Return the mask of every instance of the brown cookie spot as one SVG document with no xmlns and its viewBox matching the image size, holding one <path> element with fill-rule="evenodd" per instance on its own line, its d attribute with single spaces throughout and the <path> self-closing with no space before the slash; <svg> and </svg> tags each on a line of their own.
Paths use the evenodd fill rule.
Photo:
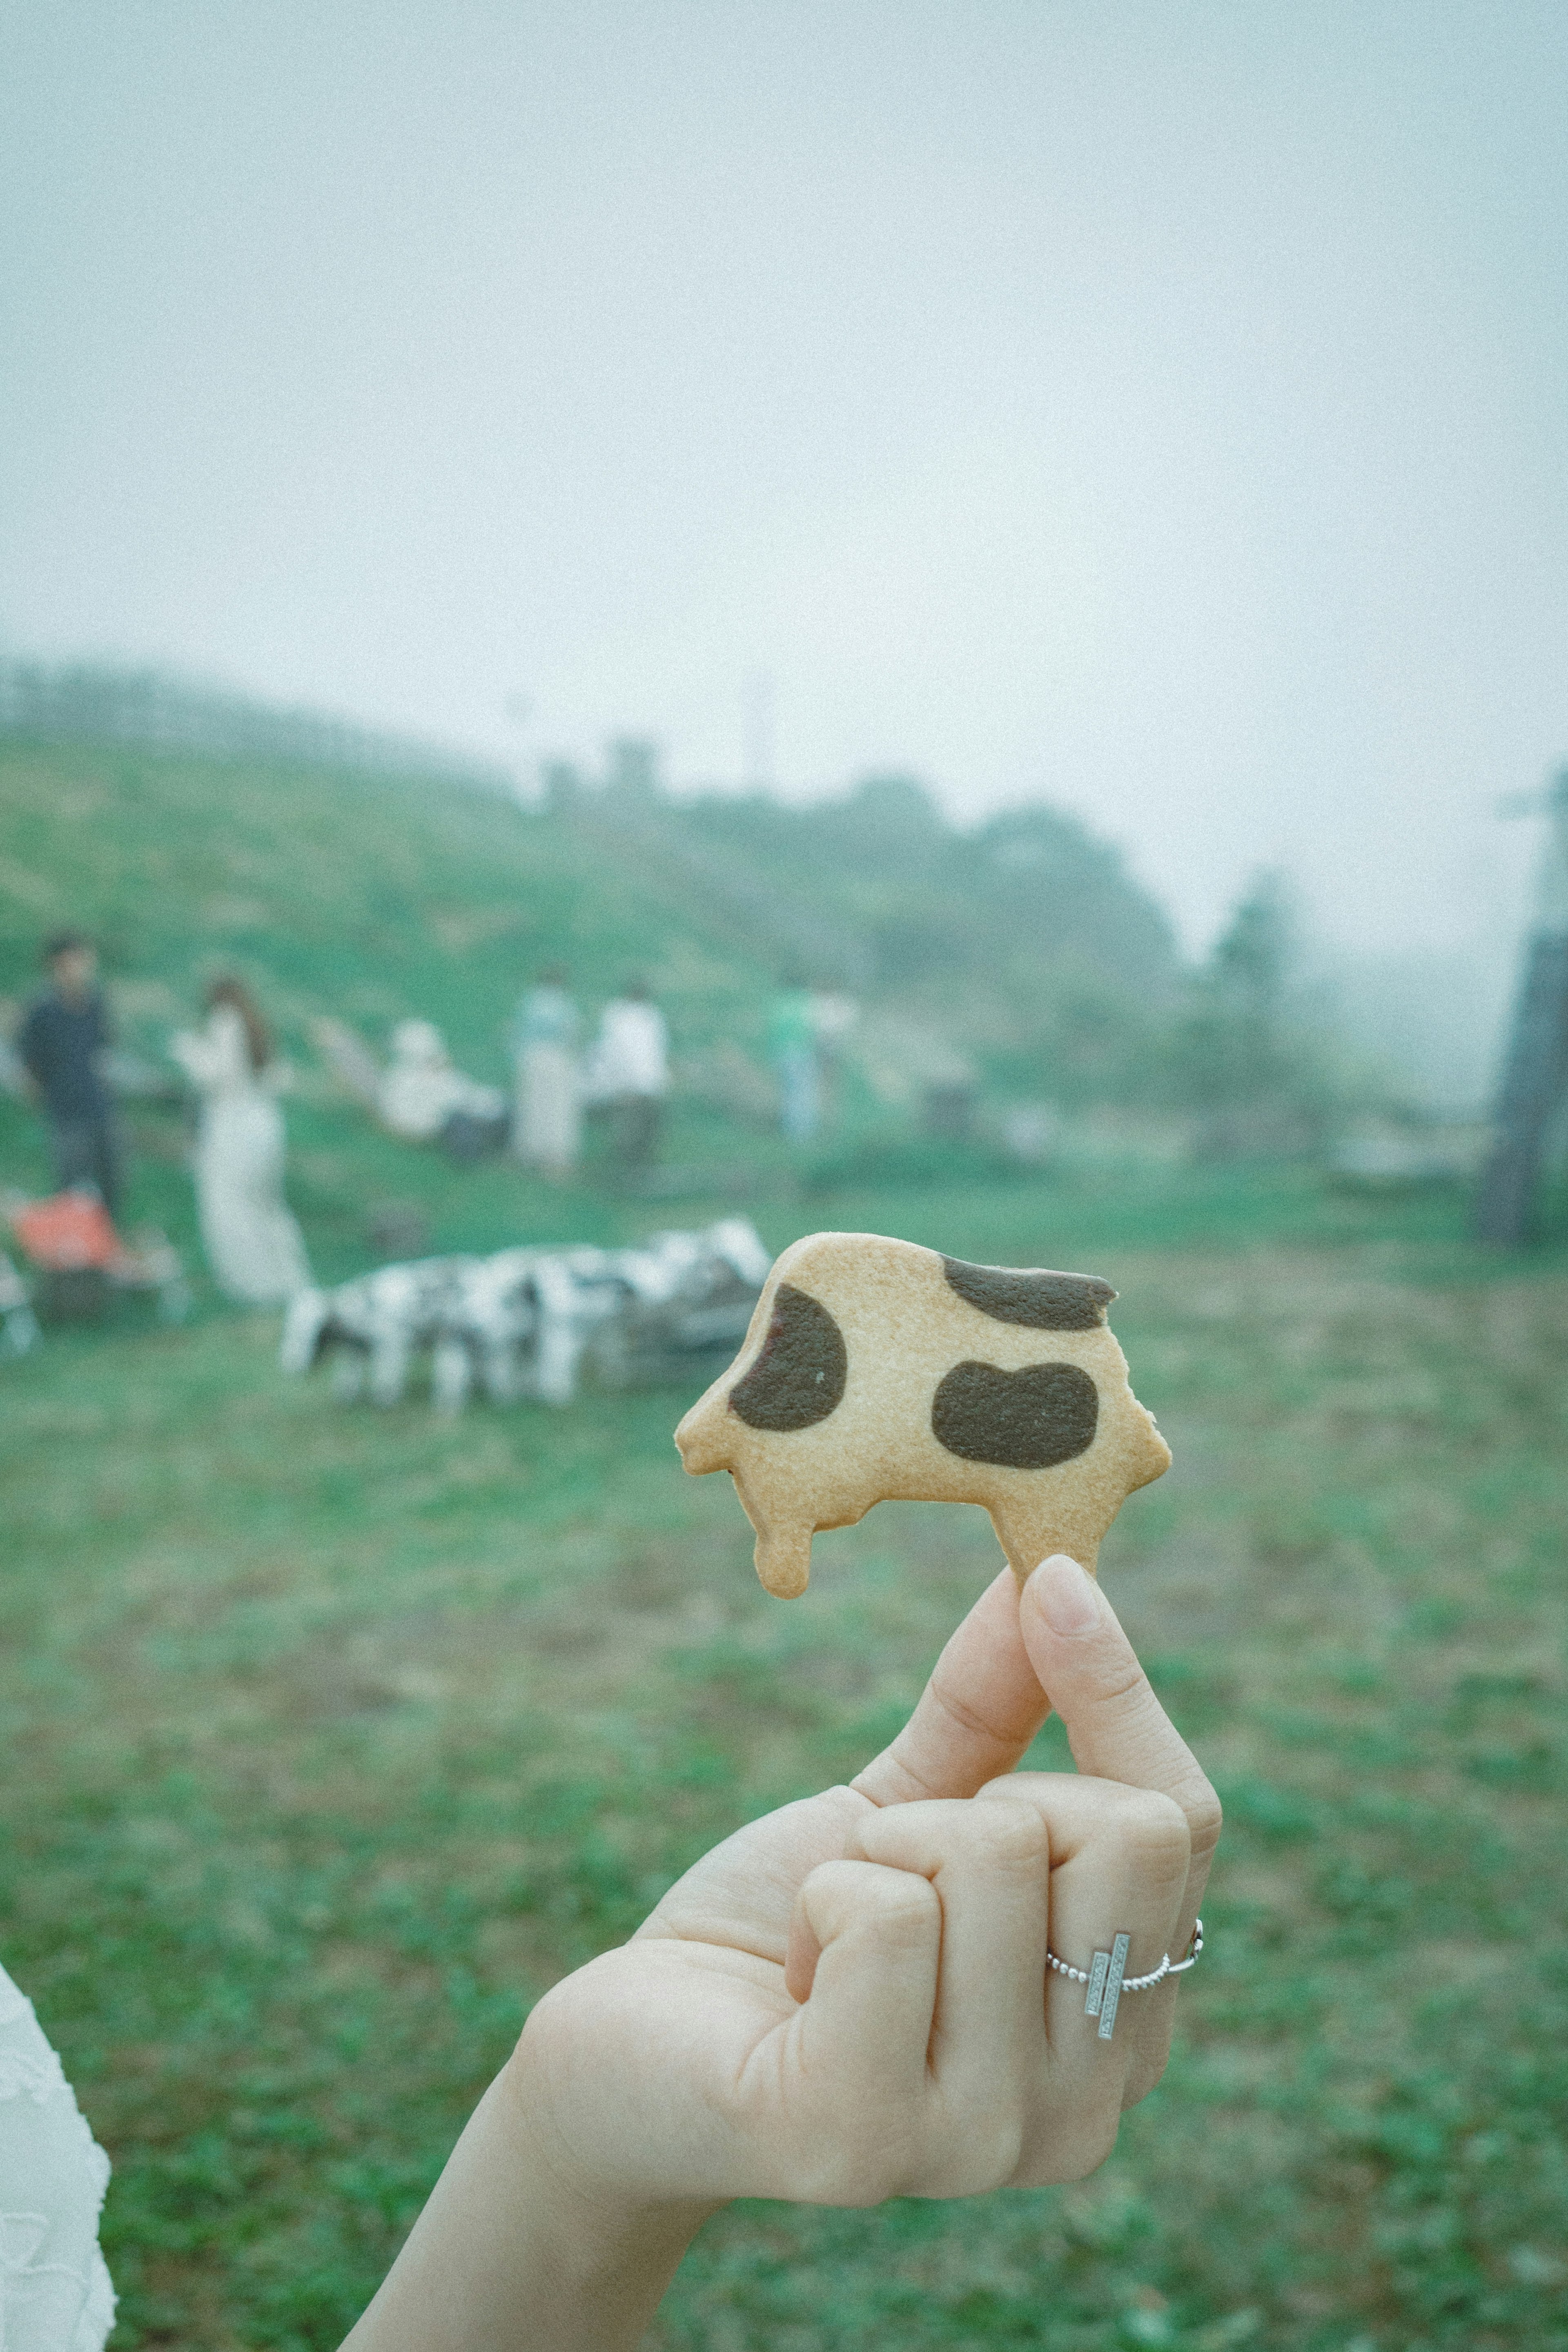
<svg viewBox="0 0 1568 2352">
<path fill-rule="evenodd" d="M 932 1402 L 931 1428 L 940 1444 L 963 1459 L 995 1465 L 1032 1469 L 1055 1465 L 1084 1453 L 1093 1442 L 1099 1419 L 1096 1384 L 1079 1367 L 1065 1363 L 1035 1364 L 1013 1371 L 969 1360 L 954 1367 L 939 1384 Z"/>
<path fill-rule="evenodd" d="M 841 1402 L 847 1383 L 847 1360 L 844 1338 L 833 1316 L 819 1301 L 789 1284 L 780 1284 L 764 1344 L 749 1371 L 730 1392 L 728 1403 L 750 1427 L 780 1432 L 804 1429 L 827 1418 Z"/>
<path fill-rule="evenodd" d="M 1089 1330 L 1103 1323 L 1106 1308 L 1117 1295 L 1112 1286 L 1100 1278 L 1081 1275 L 975 1265 L 944 1256 L 943 1265 L 948 1282 L 965 1301 L 994 1319 L 1017 1326 L 1051 1330 Z"/>
</svg>

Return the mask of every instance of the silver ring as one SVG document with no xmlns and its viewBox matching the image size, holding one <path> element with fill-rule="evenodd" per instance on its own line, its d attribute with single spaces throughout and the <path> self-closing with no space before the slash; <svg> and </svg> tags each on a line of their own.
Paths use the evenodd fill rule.
<svg viewBox="0 0 1568 2352">
<path fill-rule="evenodd" d="M 1121 1994 L 1152 1990 L 1171 1976 L 1182 1973 L 1194 1966 L 1204 1948 L 1203 1923 L 1200 1916 L 1195 1922 L 1184 1959 L 1173 1963 L 1167 1951 L 1155 1969 L 1139 1977 L 1127 1977 L 1124 1972 L 1131 1936 L 1125 1931 L 1117 1932 L 1110 1950 L 1096 1951 L 1089 1970 L 1076 1969 L 1047 1948 L 1047 1968 L 1071 1981 L 1088 1986 L 1084 2013 L 1099 2020 L 1099 2039 L 1110 2040 Z"/>
</svg>

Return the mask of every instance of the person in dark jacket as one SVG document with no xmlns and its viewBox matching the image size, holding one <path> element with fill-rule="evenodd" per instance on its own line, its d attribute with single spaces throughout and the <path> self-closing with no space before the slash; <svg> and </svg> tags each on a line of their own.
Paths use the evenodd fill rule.
<svg viewBox="0 0 1568 2352">
<path fill-rule="evenodd" d="M 93 1185 L 112 1218 L 121 1192 L 121 1163 L 112 1098 L 101 1066 L 112 1038 L 106 1006 L 97 976 L 97 956 L 91 942 L 79 933 L 61 931 L 46 941 L 42 958 L 52 984 L 29 1005 L 17 1041 L 17 1053 L 38 1091 L 49 1129 L 56 1179 L 59 1189 Z"/>
</svg>

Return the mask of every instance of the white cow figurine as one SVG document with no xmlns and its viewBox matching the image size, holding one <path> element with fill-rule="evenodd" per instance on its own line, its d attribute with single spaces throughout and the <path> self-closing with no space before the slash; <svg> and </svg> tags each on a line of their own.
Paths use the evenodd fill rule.
<svg viewBox="0 0 1568 2352">
<path fill-rule="evenodd" d="M 287 1310 L 279 1354 L 283 1370 L 303 1373 L 324 1356 L 331 1359 L 333 1393 L 343 1402 L 354 1402 L 367 1387 L 375 1404 L 389 1407 L 403 1399 L 416 1352 L 438 1346 L 460 1284 L 479 1261 L 449 1256 L 384 1266 L 327 1292 L 313 1288 L 297 1294 Z"/>
<path fill-rule="evenodd" d="M 664 1233 L 632 1249 L 514 1247 L 485 1257 L 449 1257 L 385 1266 L 332 1289 L 302 1292 L 289 1304 L 280 1349 L 281 1368 L 299 1374 L 331 1358 L 334 1393 L 348 1402 L 368 1391 L 381 1406 L 402 1400 L 416 1357 L 429 1353 L 433 1398 L 439 1411 L 458 1412 L 478 1382 L 493 1402 L 506 1403 L 526 1395 L 555 1406 L 572 1402 L 585 1359 L 591 1360 L 602 1386 L 625 1386 L 640 1377 L 677 1376 L 700 1351 L 735 1343 L 768 1269 L 766 1252 L 748 1221 L 730 1218 L 700 1234 Z"/>
</svg>

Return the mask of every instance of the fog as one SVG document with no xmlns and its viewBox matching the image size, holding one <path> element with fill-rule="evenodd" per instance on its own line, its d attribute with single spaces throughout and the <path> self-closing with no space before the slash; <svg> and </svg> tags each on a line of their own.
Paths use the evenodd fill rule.
<svg viewBox="0 0 1568 2352">
<path fill-rule="evenodd" d="M 4 433 L 0 436 L 0 629 L 13 650 L 152 659 L 532 762 L 629 730 L 658 737 L 677 785 L 757 778 L 805 797 L 872 769 L 918 772 L 958 814 L 1046 796 L 1113 835 L 1200 949 L 1257 866 L 1289 868 L 1328 957 L 1427 973 L 1415 993 L 1487 1025 L 1521 915 L 1533 830 L 1494 814 L 1568 751 L 1564 457 L 1567 16 L 1555 5 L 519 5 L 33 0 L 10 11 L 0 84 Z"/>
</svg>

